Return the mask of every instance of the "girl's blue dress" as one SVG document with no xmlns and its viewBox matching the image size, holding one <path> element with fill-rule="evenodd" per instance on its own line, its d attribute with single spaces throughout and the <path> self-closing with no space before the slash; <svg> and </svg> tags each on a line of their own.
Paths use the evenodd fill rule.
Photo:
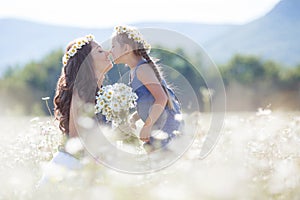
<svg viewBox="0 0 300 200">
<path fill-rule="evenodd" d="M 180 115 L 181 113 L 180 109 L 180 105 L 176 96 L 175 95 L 173 90 L 167 86 L 166 81 L 163 79 L 161 83 L 169 92 L 173 102 L 174 108 L 175 109 L 171 109 L 167 104 L 163 112 L 159 118 L 153 126 L 153 130 L 160 130 L 168 134 L 167 138 L 160 140 L 154 139 L 151 135 L 149 144 L 151 145 L 155 144 L 157 147 L 157 142 L 163 148 L 171 139 L 175 137 L 175 131 L 179 131 L 181 127 L 182 122 L 174 117 L 176 115 Z M 133 89 L 133 91 L 138 95 L 137 104 L 137 112 L 141 119 L 145 122 L 149 114 L 150 109 L 154 103 L 155 100 L 153 96 L 143 83 L 139 80 L 136 74 L 136 71 L 140 65 L 148 62 L 143 59 L 137 65 L 134 69 L 133 74 L 133 78 L 130 83 L 130 85 Z"/>
</svg>

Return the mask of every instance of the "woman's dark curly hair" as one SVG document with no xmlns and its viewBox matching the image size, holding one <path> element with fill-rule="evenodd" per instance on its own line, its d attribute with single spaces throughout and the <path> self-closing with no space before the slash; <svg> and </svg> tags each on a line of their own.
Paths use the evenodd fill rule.
<svg viewBox="0 0 300 200">
<path fill-rule="evenodd" d="M 95 103 L 95 96 L 97 89 L 97 81 L 94 70 L 92 57 L 91 57 L 90 53 L 92 49 L 91 42 L 83 46 L 77 52 L 74 56 L 69 59 L 67 63 L 62 69 L 60 77 L 57 83 L 56 92 L 54 99 L 54 111 L 55 117 L 59 122 L 59 127 L 61 131 L 65 134 L 69 135 L 69 125 L 70 113 L 72 97 L 75 91 L 79 95 L 80 99 L 87 103 Z M 67 45 L 66 52 L 67 52 L 75 42 L 74 41 Z"/>
</svg>

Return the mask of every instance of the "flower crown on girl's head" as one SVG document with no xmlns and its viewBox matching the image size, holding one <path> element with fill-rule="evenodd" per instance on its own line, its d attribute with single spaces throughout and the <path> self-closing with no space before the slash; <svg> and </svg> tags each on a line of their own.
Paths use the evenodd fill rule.
<svg viewBox="0 0 300 200">
<path fill-rule="evenodd" d="M 64 55 L 62 59 L 63 65 L 64 66 L 66 66 L 69 59 L 75 55 L 79 49 L 81 49 L 84 45 L 88 44 L 96 38 L 93 35 L 89 34 L 84 37 L 76 39 L 74 44 L 71 47 Z"/>
<path fill-rule="evenodd" d="M 140 32 L 136 29 L 132 27 L 126 26 L 116 26 L 115 28 L 116 34 L 120 34 L 125 33 L 128 37 L 128 38 L 133 40 L 138 43 L 142 44 L 143 46 L 146 50 L 150 51 L 151 47 L 151 45 L 146 42 L 143 38 L 143 37 Z"/>
</svg>

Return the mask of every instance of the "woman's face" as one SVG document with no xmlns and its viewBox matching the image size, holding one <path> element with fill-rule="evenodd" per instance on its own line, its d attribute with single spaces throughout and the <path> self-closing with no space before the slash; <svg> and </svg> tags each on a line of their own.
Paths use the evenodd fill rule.
<svg viewBox="0 0 300 200">
<path fill-rule="evenodd" d="M 105 73 L 109 71 L 112 67 L 112 63 L 109 58 L 109 52 L 104 50 L 103 49 L 99 44 L 95 42 L 91 42 L 92 49 L 91 51 L 91 55 L 93 59 L 94 66 L 94 70 L 97 77 L 100 75 Z"/>
<path fill-rule="evenodd" d="M 126 52 L 125 49 L 125 45 L 122 46 L 117 40 L 116 37 L 113 37 L 112 42 L 111 48 L 111 52 L 113 59 L 113 60 L 115 64 L 119 64 L 122 63 L 122 58 Z"/>
</svg>

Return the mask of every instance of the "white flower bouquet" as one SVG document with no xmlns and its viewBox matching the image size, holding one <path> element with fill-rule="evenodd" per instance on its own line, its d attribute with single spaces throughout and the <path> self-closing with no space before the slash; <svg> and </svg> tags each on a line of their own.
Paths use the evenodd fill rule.
<svg viewBox="0 0 300 200">
<path fill-rule="evenodd" d="M 118 127 L 122 124 L 126 124 L 129 115 L 130 109 L 135 107 L 136 105 L 137 96 L 132 90 L 132 88 L 122 83 L 116 83 L 112 85 L 103 86 L 97 93 L 96 98 L 96 106 L 95 104 L 96 113 L 100 113 L 105 116 L 107 121 L 111 121 L 114 127 Z"/>
</svg>

